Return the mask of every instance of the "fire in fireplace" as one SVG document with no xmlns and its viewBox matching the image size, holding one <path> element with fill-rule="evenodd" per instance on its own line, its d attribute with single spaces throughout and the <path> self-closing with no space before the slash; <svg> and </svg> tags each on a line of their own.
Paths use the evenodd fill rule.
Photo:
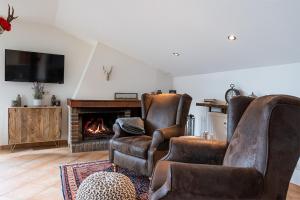
<svg viewBox="0 0 300 200">
<path fill-rule="evenodd" d="M 93 118 L 86 122 L 86 124 L 84 126 L 84 130 L 85 134 L 92 137 L 95 136 L 99 135 L 104 134 L 109 131 L 108 127 L 107 129 L 102 118 L 93 119 L 95 118 Z"/>
<path fill-rule="evenodd" d="M 92 140 L 112 137 L 114 133 L 113 132 L 112 128 L 114 123 L 117 118 L 121 117 L 128 116 L 128 113 L 126 116 L 126 112 L 122 111 L 114 111 L 110 110 L 110 111 L 89 112 L 85 112 L 79 113 L 79 119 L 82 132 L 82 139 L 85 140 Z M 130 112 L 129 115 L 130 117 Z"/>
</svg>

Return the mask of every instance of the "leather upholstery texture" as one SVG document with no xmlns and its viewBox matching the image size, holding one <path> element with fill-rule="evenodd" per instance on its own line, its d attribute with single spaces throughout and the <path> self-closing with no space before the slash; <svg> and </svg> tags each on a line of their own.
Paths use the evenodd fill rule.
<svg viewBox="0 0 300 200">
<path fill-rule="evenodd" d="M 281 95 L 270 95 L 254 99 L 246 97 L 237 97 L 232 99 L 229 106 L 228 120 L 229 128 L 228 145 L 220 144 L 215 141 L 208 142 L 200 139 L 181 137 L 171 140 L 169 153 L 157 165 L 154 171 L 150 190 L 151 200 L 162 199 L 171 199 L 175 200 L 184 199 L 243 199 L 284 200 L 286 196 L 290 180 L 300 155 L 300 99 L 296 97 Z M 223 151 L 227 152 L 223 154 L 223 163 L 214 164 L 212 160 L 219 160 Z"/>
<path fill-rule="evenodd" d="M 227 139 L 228 143 L 230 141 L 239 122 L 246 109 L 247 109 L 249 105 L 254 99 L 255 98 L 243 96 L 239 96 L 239 97 L 231 99 L 231 100 L 228 107 L 228 112 L 227 116 L 228 120 L 227 121 Z"/>
<path fill-rule="evenodd" d="M 192 99 L 189 95 L 185 94 L 182 95 L 178 94 L 163 94 L 157 95 L 147 94 L 143 94 L 141 99 L 142 107 L 142 117 L 145 127 L 145 135 L 132 135 L 122 130 L 118 124 L 114 124 L 113 128 L 115 133 L 110 142 L 109 155 L 110 162 L 125 168 L 132 169 L 143 175 L 150 176 L 157 161 L 167 154 L 169 147 L 169 142 L 172 137 L 176 137 L 184 135 L 187 117 Z"/>
<path fill-rule="evenodd" d="M 111 143 L 112 148 L 113 148 L 118 151 L 126 154 L 129 155 L 145 159 L 147 159 L 147 156 L 148 150 L 152 140 L 152 137 L 144 135 L 140 136 L 124 137 L 114 139 Z"/>
</svg>

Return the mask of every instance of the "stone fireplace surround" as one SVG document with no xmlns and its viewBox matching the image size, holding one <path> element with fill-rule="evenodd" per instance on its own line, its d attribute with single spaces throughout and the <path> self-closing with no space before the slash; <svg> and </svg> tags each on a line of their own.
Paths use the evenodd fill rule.
<svg viewBox="0 0 300 200">
<path fill-rule="evenodd" d="M 83 140 L 83 136 L 82 130 L 83 132 L 80 116 L 83 113 L 89 113 L 89 112 L 93 113 L 110 112 L 108 111 L 115 112 L 119 112 L 117 113 L 123 112 L 126 117 L 141 116 L 141 102 L 138 100 L 86 100 L 68 99 L 69 120 L 68 129 L 69 134 L 68 141 L 69 147 L 72 153 L 81 152 L 101 150 L 108 150 L 108 146 L 110 137 L 98 138 L 94 140 Z"/>
</svg>

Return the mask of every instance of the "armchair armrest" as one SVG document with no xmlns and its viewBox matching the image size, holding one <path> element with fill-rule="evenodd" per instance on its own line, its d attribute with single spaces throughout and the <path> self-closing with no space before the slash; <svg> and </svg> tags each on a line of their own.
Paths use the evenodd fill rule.
<svg viewBox="0 0 300 200">
<path fill-rule="evenodd" d="M 227 147 L 227 143 L 222 141 L 212 140 L 205 140 L 197 137 L 189 136 L 187 137 L 172 138 L 170 142 L 170 148 L 168 153 L 164 159 L 165 160 L 179 162 L 189 163 L 208 164 L 222 164 L 226 151 Z"/>
<path fill-rule="evenodd" d="M 109 158 L 110 162 L 112 162 L 113 164 L 114 158 L 114 148 L 112 146 L 113 141 L 114 143 L 114 139 L 122 137 L 136 136 L 138 135 L 134 135 L 126 132 L 122 129 L 121 128 L 119 124 L 117 123 L 116 122 L 113 126 L 114 136 L 111 138 L 109 148 Z"/>
<path fill-rule="evenodd" d="M 151 174 L 156 162 L 163 157 L 164 157 L 169 148 L 169 142 L 170 138 L 175 137 L 182 135 L 183 135 L 184 131 L 184 127 L 182 127 L 178 125 L 175 125 L 170 127 L 156 130 L 153 134 L 152 139 L 152 141 L 150 147 L 148 151 L 148 167 L 149 175 L 151 175 Z"/>
<path fill-rule="evenodd" d="M 156 148 L 162 143 L 169 140 L 173 137 L 177 137 L 183 135 L 184 133 L 184 127 L 182 127 L 178 125 L 174 125 L 174 126 L 169 127 L 156 130 L 154 132 L 152 137 L 153 137 L 151 145 L 150 149 L 151 148 Z"/>
<path fill-rule="evenodd" d="M 121 129 L 120 125 L 116 123 L 113 125 L 114 136 L 111 138 L 113 139 L 121 137 L 124 137 L 133 136 L 133 134 L 128 133 Z"/>
<path fill-rule="evenodd" d="M 263 175 L 253 168 L 240 168 L 220 166 L 179 163 L 172 163 L 169 168 L 167 180 L 164 185 L 151 196 L 151 200 L 159 199 L 163 197 L 167 197 L 167 199 L 198 199 L 208 197 L 211 199 L 259 199 L 263 190 Z"/>
</svg>

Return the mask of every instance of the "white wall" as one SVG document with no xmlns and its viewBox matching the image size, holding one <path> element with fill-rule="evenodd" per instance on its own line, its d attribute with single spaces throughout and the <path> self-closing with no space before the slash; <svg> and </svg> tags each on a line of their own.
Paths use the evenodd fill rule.
<svg viewBox="0 0 300 200">
<path fill-rule="evenodd" d="M 160 71 L 148 66 L 142 62 L 134 59 L 122 53 L 102 44 L 98 43 L 95 49 L 94 54 L 86 70 L 81 83 L 79 83 L 78 89 L 74 95 L 75 98 L 84 99 L 114 99 L 114 92 L 132 92 L 140 94 L 146 92 L 155 91 L 158 89 L 162 89 L 163 91 L 167 91 L 172 88 L 172 77 Z M 103 66 L 106 66 L 107 70 L 110 66 L 114 66 L 109 81 L 106 81 L 106 77 L 103 71 Z"/>
<path fill-rule="evenodd" d="M 193 97 L 193 101 L 190 112 L 196 115 L 196 134 L 199 135 L 202 130 L 200 126 L 201 118 L 207 110 L 196 106 L 195 105 L 196 102 L 201 102 L 205 98 L 215 98 L 219 100 L 225 101 L 224 96 L 226 91 L 231 83 L 235 84 L 237 88 L 241 90 L 244 95 L 250 95 L 252 91 L 259 96 L 270 94 L 287 94 L 296 96 L 300 96 L 300 81 L 299 77 L 300 71 L 300 63 L 286 65 L 265 67 L 242 70 L 238 70 L 222 72 L 189 76 L 177 77 L 174 78 L 174 88 L 179 92 L 185 92 L 189 94 Z"/>
<path fill-rule="evenodd" d="M 56 95 L 58 99 L 62 99 L 63 111 L 63 124 L 62 131 L 66 139 L 67 126 L 66 99 L 72 96 L 83 69 L 83 68 L 87 63 L 87 59 L 92 49 L 91 45 L 59 30 L 50 26 L 31 23 L 20 22 L 20 23 L 13 23 L 13 29 L 11 32 L 7 32 L 0 36 L 0 92 L 1 96 L 0 101 L 0 145 L 4 145 L 8 143 L 7 122 L 7 109 L 11 104 L 11 100 L 16 98 L 17 94 L 21 94 L 23 103 L 31 106 L 33 97 L 32 84 L 30 83 L 6 82 L 4 81 L 5 63 L 5 49 L 12 49 L 32 51 L 61 54 L 65 54 L 65 83 L 60 85 L 56 84 L 46 84 L 46 89 L 50 93 L 45 96 L 44 103 L 48 105 L 52 94 Z"/>
<path fill-rule="evenodd" d="M 177 77 L 174 78 L 174 87 L 179 93 L 185 92 L 189 94 L 193 97 L 193 101 L 190 112 L 196 116 L 196 135 L 201 135 L 199 134 L 207 128 L 199 125 L 205 121 L 207 110 L 206 108 L 196 107 L 194 103 L 203 101 L 204 98 L 215 98 L 224 101 L 224 96 L 225 92 L 229 87 L 230 83 L 234 83 L 238 89 L 242 91 L 244 95 L 248 95 L 252 92 L 259 96 L 270 94 L 286 94 L 300 97 L 300 63 L 293 64 L 290 64 L 278 66 L 273 66 L 240 70 L 229 71 L 216 73 L 195 75 L 191 76 Z M 292 181 L 295 183 L 300 184 L 300 166 L 295 172 Z"/>
<path fill-rule="evenodd" d="M 172 88 L 172 81 L 171 77 L 155 69 L 110 48 L 99 44 L 97 46 L 77 38 L 51 26 L 33 23 L 19 22 L 15 21 L 13 25 L 13 31 L 7 32 L 0 36 L 0 132 L 0 145 L 4 145 L 8 143 L 8 135 L 7 128 L 8 124 L 7 115 L 7 109 L 11 104 L 11 100 L 15 99 L 18 93 L 22 95 L 23 104 L 32 105 L 32 83 L 4 82 L 4 49 L 13 49 L 42 52 L 61 54 L 65 54 L 65 83 L 61 85 L 55 84 L 46 84 L 46 89 L 49 93 L 44 100 L 44 104 L 49 104 L 52 93 L 62 100 L 63 112 L 63 125 L 62 129 L 63 139 L 67 139 L 67 111 L 66 100 L 73 97 L 86 99 L 90 98 L 95 99 L 113 99 L 114 92 L 149 92 L 158 89 L 167 90 Z M 106 82 L 102 70 L 102 64 L 109 65 L 115 65 L 110 82 Z"/>
</svg>

